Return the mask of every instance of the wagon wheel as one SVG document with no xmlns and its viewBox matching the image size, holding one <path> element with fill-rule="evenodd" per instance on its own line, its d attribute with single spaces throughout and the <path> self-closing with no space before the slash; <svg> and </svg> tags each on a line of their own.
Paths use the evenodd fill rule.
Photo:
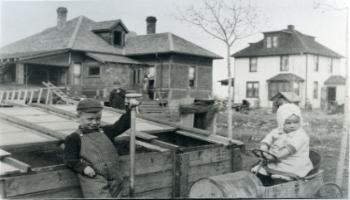
<svg viewBox="0 0 350 200">
<path fill-rule="evenodd" d="M 252 152 L 256 157 L 264 159 L 264 161 L 268 161 L 268 160 L 264 154 L 266 154 L 270 156 L 275 160 L 278 161 L 279 159 L 273 154 L 267 151 L 266 151 L 259 149 L 253 149 Z"/>
<path fill-rule="evenodd" d="M 342 190 L 341 189 L 337 184 L 333 183 L 326 183 L 322 185 L 315 194 L 315 197 L 318 198 L 331 199 L 338 198 L 342 198 L 343 196 Z"/>
</svg>

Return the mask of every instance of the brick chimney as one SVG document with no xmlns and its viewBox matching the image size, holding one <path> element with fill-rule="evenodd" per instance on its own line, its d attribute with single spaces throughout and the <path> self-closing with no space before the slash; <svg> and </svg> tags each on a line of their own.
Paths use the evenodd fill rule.
<svg viewBox="0 0 350 200">
<path fill-rule="evenodd" d="M 287 28 L 289 31 L 294 31 L 295 29 L 294 25 L 288 25 Z"/>
<path fill-rule="evenodd" d="M 68 10 L 67 9 L 66 7 L 58 7 L 57 10 L 57 28 L 59 29 L 63 29 L 65 26 L 67 15 Z"/>
<path fill-rule="evenodd" d="M 148 16 L 146 19 L 147 25 L 146 29 L 147 28 L 146 32 L 147 30 L 147 34 L 155 34 L 156 32 L 156 21 L 157 21 L 156 17 L 152 16 Z"/>
</svg>

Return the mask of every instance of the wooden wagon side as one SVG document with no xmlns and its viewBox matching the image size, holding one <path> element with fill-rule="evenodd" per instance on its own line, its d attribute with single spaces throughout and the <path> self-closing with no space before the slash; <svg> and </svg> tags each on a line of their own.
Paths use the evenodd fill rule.
<svg viewBox="0 0 350 200">
<path fill-rule="evenodd" d="M 62 165 L 48 167 L 36 168 L 31 172 L 26 174 L 22 174 L 0 177 L 2 198 L 14 199 L 19 198 L 77 198 L 82 197 L 79 181 L 75 173 L 68 169 L 63 165 Z M 172 189 L 173 181 L 172 177 L 173 173 L 173 154 L 170 150 L 166 152 L 160 152 L 140 153 L 136 155 L 136 178 L 135 192 L 137 197 L 168 198 L 172 198 Z M 129 173 L 129 157 L 126 155 L 121 157 L 120 161 L 122 174 L 127 180 Z M 128 196 L 128 184 L 125 184 L 123 196 Z"/>
</svg>

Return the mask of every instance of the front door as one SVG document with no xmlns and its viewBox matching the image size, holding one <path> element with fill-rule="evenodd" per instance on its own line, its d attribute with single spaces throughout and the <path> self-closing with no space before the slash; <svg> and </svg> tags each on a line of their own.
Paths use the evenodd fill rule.
<svg viewBox="0 0 350 200">
<path fill-rule="evenodd" d="M 327 87 L 327 100 L 328 102 L 333 101 L 337 100 L 336 99 L 336 87 Z"/>
</svg>

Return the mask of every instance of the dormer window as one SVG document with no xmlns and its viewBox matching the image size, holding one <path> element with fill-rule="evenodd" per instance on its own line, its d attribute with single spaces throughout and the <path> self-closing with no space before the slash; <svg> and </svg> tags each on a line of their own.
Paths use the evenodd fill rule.
<svg viewBox="0 0 350 200">
<path fill-rule="evenodd" d="M 113 45 L 122 46 L 123 46 L 123 40 L 124 42 L 123 37 L 123 32 L 119 31 L 114 31 L 113 34 Z"/>
<path fill-rule="evenodd" d="M 267 37 L 266 38 L 266 47 L 268 48 L 277 47 L 278 45 L 278 36 L 269 36 Z"/>
<path fill-rule="evenodd" d="M 266 40 L 266 42 L 267 48 L 271 48 L 272 46 L 272 38 L 271 37 L 267 37 Z"/>
</svg>

